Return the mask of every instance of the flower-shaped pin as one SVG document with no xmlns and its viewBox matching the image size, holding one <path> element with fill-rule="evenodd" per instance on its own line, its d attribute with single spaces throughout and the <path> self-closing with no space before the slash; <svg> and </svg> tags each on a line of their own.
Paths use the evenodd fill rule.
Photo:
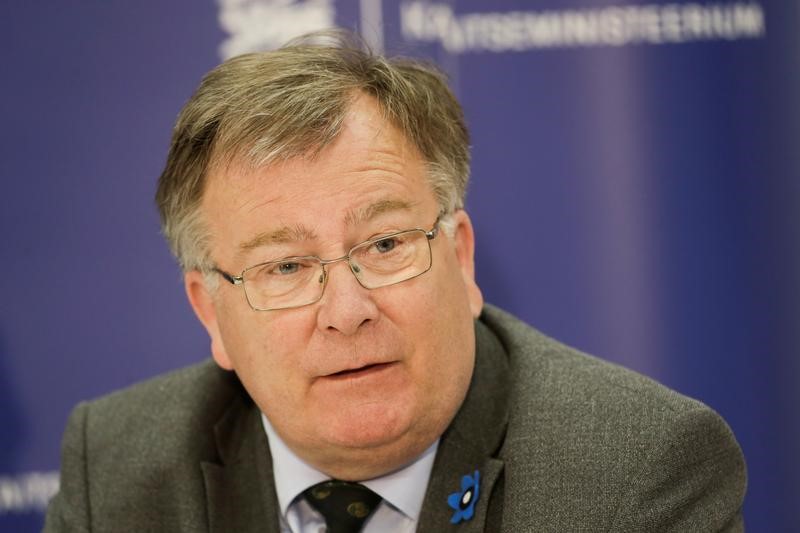
<svg viewBox="0 0 800 533">
<path fill-rule="evenodd" d="M 464 520 L 469 520 L 473 517 L 474 513 L 475 504 L 479 496 L 480 473 L 476 470 L 473 476 L 467 475 L 463 476 L 461 483 L 461 491 L 453 493 L 448 496 L 448 505 L 455 510 L 450 522 L 456 524 Z"/>
</svg>

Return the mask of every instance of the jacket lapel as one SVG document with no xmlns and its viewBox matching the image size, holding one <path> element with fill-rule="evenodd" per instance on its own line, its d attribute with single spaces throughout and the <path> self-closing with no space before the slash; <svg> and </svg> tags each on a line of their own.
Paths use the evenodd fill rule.
<svg viewBox="0 0 800 533">
<path fill-rule="evenodd" d="M 480 322 L 476 321 L 476 361 L 471 385 L 465 400 L 453 421 L 441 439 L 432 471 L 417 531 L 455 531 L 466 533 L 500 530 L 503 500 L 503 461 L 495 457 L 503 442 L 508 418 L 508 363 L 505 351 L 496 337 Z M 456 511 L 448 505 L 448 495 L 461 491 L 462 476 L 474 474 L 476 470 L 480 473 L 479 495 L 474 504 L 474 516 L 470 519 L 452 525 L 451 521 Z"/>
<path fill-rule="evenodd" d="M 214 428 L 220 462 L 202 462 L 202 467 L 207 497 L 209 532 L 279 532 L 279 514 L 277 497 L 274 486 L 272 467 L 267 440 L 261 425 L 259 410 L 243 392 L 235 398 L 223 417 Z"/>
</svg>

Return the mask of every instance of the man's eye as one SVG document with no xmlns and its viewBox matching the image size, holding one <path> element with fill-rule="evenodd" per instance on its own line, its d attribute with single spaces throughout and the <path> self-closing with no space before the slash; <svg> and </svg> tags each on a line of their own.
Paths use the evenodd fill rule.
<svg viewBox="0 0 800 533">
<path fill-rule="evenodd" d="M 280 263 L 274 266 L 272 273 L 280 275 L 288 275 L 297 273 L 301 268 L 301 264 L 297 262 L 283 262 L 285 263 Z"/>
<path fill-rule="evenodd" d="M 396 238 L 388 238 L 386 239 L 382 239 L 374 243 L 375 249 L 380 253 L 386 253 L 392 251 L 399 243 Z"/>
</svg>

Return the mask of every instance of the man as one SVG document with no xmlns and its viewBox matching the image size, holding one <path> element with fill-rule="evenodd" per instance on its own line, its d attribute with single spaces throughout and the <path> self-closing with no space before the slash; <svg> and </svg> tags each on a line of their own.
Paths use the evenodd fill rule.
<svg viewBox="0 0 800 533">
<path fill-rule="evenodd" d="M 208 74 L 179 116 L 157 196 L 165 233 L 184 271 L 187 297 L 210 337 L 213 360 L 77 407 L 70 418 L 63 443 L 61 491 L 48 509 L 47 531 L 317 531 L 326 524 L 329 531 L 739 531 L 746 470 L 740 450 L 726 424 L 711 410 L 635 374 L 570 350 L 484 302 L 474 279 L 472 224 L 463 208 L 469 161 L 468 136 L 460 107 L 436 70 L 415 62 L 374 57 L 336 33 L 332 40 L 302 39 L 273 52 L 235 57 Z"/>
</svg>

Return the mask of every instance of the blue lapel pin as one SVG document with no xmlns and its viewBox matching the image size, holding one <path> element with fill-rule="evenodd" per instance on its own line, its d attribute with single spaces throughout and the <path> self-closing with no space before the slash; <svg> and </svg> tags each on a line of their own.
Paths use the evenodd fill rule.
<svg viewBox="0 0 800 533">
<path fill-rule="evenodd" d="M 453 493 L 448 496 L 447 503 L 455 511 L 450 521 L 453 524 L 472 519 L 474 512 L 475 504 L 478 499 L 479 495 L 480 475 L 477 469 L 472 476 L 468 475 L 463 476 L 461 482 L 461 490 Z"/>
</svg>

